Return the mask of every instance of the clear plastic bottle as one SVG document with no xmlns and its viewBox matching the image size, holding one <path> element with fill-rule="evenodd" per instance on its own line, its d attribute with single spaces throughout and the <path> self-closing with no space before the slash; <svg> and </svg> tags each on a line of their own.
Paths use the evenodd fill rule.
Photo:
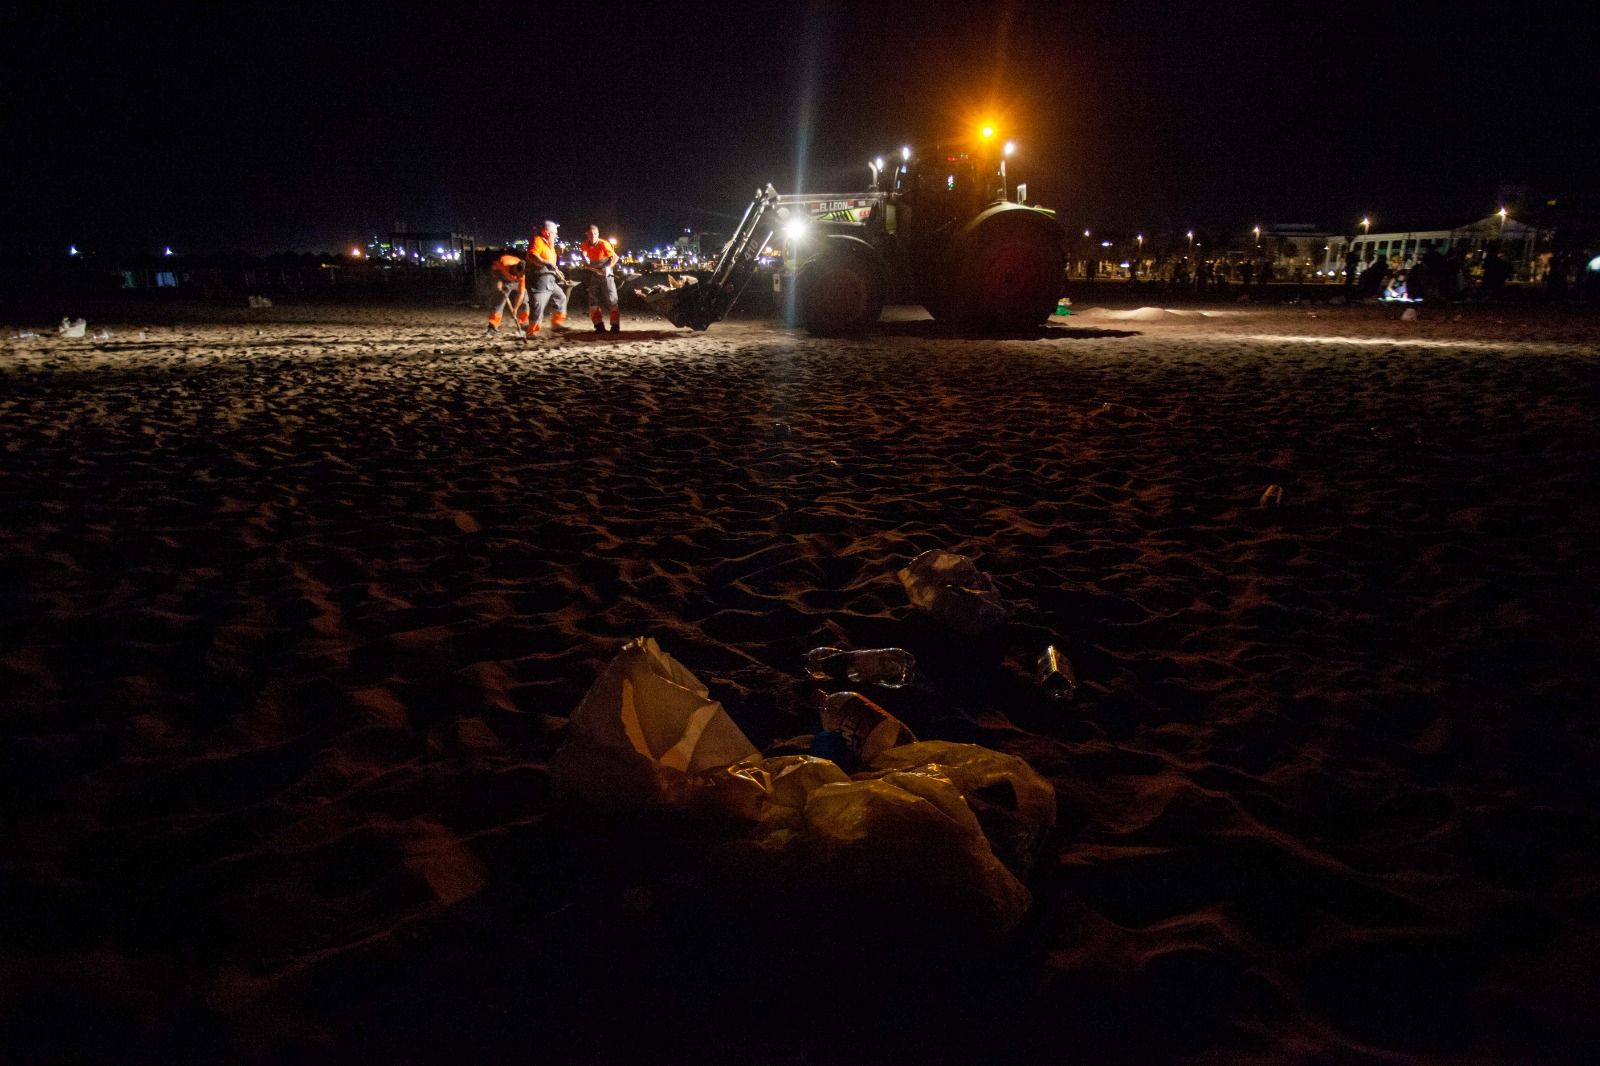
<svg viewBox="0 0 1600 1066">
<path fill-rule="evenodd" d="M 807 675 L 814 680 L 847 680 L 857 684 L 875 684 L 888 688 L 901 688 L 911 683 L 915 676 L 915 660 L 912 654 L 900 648 L 848 649 L 833 647 L 818 647 L 807 653 L 804 664 Z"/>
<path fill-rule="evenodd" d="M 1049 698 L 1065 702 L 1071 700 L 1076 693 L 1078 682 L 1070 661 L 1054 645 L 1048 645 L 1037 661 L 1036 676 L 1037 683 Z"/>
</svg>

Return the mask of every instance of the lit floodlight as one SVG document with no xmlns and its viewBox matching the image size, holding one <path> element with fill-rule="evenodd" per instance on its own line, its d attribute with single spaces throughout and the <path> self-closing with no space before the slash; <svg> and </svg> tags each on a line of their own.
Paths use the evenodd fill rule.
<svg viewBox="0 0 1600 1066">
<path fill-rule="evenodd" d="M 609 238 L 609 242 L 615 247 L 619 242 L 619 238 L 615 236 Z"/>
<path fill-rule="evenodd" d="M 1083 236 L 1088 239 L 1091 235 L 1091 231 L 1086 228 L 1083 232 Z"/>
<path fill-rule="evenodd" d="M 784 233 L 787 239 L 795 240 L 802 236 L 808 227 L 806 220 L 796 219 L 785 224 L 784 229 Z"/>
<path fill-rule="evenodd" d="M 80 251 L 74 243 L 69 246 L 69 256 L 76 257 L 80 255 Z"/>
<path fill-rule="evenodd" d="M 1010 141 L 1006 141 L 1003 147 L 1003 154 L 1008 157 L 1014 153 L 1015 147 L 1014 142 Z"/>
<path fill-rule="evenodd" d="M 1587 269 L 1592 272 L 1600 272 L 1600 256 L 1597 256 L 1590 260 L 1587 266 Z"/>
<path fill-rule="evenodd" d="M 165 246 L 163 253 L 164 257 L 170 257 L 174 255 L 173 249 L 169 246 Z"/>
<path fill-rule="evenodd" d="M 1497 213 L 1499 216 L 1503 225 L 1507 219 L 1508 215 L 1507 209 L 1502 206 Z"/>
<path fill-rule="evenodd" d="M 1112 242 L 1109 240 L 1102 240 L 1101 247 L 1108 248 L 1112 246 Z"/>
<path fill-rule="evenodd" d="M 911 157 L 911 147 L 908 145 L 902 147 L 901 151 L 903 160 L 908 162 Z"/>
<path fill-rule="evenodd" d="M 882 156 L 875 159 L 875 168 L 881 172 L 885 166 L 885 162 Z"/>
<path fill-rule="evenodd" d="M 994 128 L 990 125 L 986 125 L 982 127 L 981 134 L 983 139 L 987 140 L 992 138 L 994 134 Z"/>
</svg>

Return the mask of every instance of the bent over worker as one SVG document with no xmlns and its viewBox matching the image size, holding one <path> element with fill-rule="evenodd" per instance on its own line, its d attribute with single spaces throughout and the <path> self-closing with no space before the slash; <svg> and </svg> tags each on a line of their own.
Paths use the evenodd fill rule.
<svg viewBox="0 0 1600 1066">
<path fill-rule="evenodd" d="M 511 311 L 519 325 L 526 329 L 529 319 L 529 304 L 527 296 L 525 263 L 515 255 L 503 254 L 491 266 L 497 290 L 501 295 L 499 302 L 488 318 L 487 334 L 492 336 L 497 333 L 503 319 L 504 312 Z"/>
<path fill-rule="evenodd" d="M 531 338 L 541 333 L 541 323 L 546 305 L 554 303 L 550 318 L 551 327 L 559 331 L 566 330 L 567 312 L 567 292 L 561 285 L 567 280 L 559 267 L 556 248 L 558 224 L 548 219 L 530 242 L 528 268 L 533 277 L 531 293 L 532 311 L 526 335 Z"/>
<path fill-rule="evenodd" d="M 609 311 L 610 332 L 620 332 L 620 311 L 614 270 L 620 260 L 612 243 L 600 237 L 598 227 L 592 224 L 588 227 L 581 249 L 590 270 L 587 284 L 590 317 L 595 331 L 604 332 L 602 317 L 603 311 Z"/>
</svg>

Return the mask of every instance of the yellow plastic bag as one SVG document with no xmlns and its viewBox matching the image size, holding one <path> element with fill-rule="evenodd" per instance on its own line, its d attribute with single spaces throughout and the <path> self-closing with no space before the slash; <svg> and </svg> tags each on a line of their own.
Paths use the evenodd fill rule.
<svg viewBox="0 0 1600 1066">
<path fill-rule="evenodd" d="M 1036 860 L 1044 841 L 1055 827 L 1056 812 L 1054 787 L 1020 758 L 978 745 L 943 741 L 923 741 L 889 749 L 876 755 L 868 764 L 868 773 L 934 766 L 953 783 L 976 818 L 994 854 L 1018 876 L 1024 876 Z"/>
</svg>

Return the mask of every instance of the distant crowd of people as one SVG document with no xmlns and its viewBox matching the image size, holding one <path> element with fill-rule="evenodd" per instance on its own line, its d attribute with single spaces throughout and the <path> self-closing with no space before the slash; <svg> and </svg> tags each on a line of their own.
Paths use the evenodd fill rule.
<svg viewBox="0 0 1600 1066">
<path fill-rule="evenodd" d="M 1343 277 L 1345 293 L 1351 300 L 1377 297 L 1415 301 L 1432 300 L 1456 301 L 1476 295 L 1488 299 L 1501 298 L 1514 269 L 1492 243 L 1480 253 L 1472 253 L 1465 245 L 1456 245 L 1446 253 L 1431 245 L 1406 269 L 1395 268 L 1382 256 L 1364 264 L 1353 249 L 1346 254 Z"/>
</svg>

